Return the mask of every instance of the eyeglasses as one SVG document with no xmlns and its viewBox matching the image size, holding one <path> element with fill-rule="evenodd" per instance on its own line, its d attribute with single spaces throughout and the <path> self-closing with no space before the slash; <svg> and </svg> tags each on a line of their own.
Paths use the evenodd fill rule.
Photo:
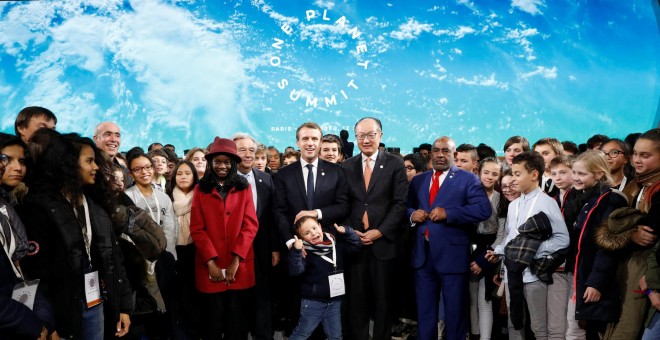
<svg viewBox="0 0 660 340">
<path fill-rule="evenodd" d="M 510 190 L 514 190 L 513 185 L 502 185 L 501 188 L 502 191 Z"/>
<path fill-rule="evenodd" d="M 153 166 L 151 165 L 146 165 L 148 166 L 138 167 L 131 169 L 131 172 L 134 173 L 141 173 L 142 171 L 146 171 L 148 172 L 153 170 Z"/>
<path fill-rule="evenodd" d="M 373 140 L 377 138 L 378 137 L 380 132 L 371 132 L 367 134 L 357 134 L 356 137 L 357 140 L 361 141 L 365 139 Z"/>
<path fill-rule="evenodd" d="M 405 166 L 406 170 L 409 171 L 413 171 L 415 168 L 412 166 Z"/>
<path fill-rule="evenodd" d="M 5 166 L 8 165 L 9 161 L 9 157 L 5 154 L 0 154 L 0 163 Z"/>
<path fill-rule="evenodd" d="M 617 158 L 619 154 L 624 154 L 624 152 L 619 150 L 611 150 L 608 152 L 603 151 L 601 150 L 602 153 L 607 156 L 611 158 Z"/>
</svg>

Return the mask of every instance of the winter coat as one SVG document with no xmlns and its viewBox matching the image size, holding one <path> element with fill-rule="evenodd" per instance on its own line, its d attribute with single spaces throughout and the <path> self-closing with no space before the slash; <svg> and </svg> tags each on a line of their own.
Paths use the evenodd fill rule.
<svg viewBox="0 0 660 340">
<path fill-rule="evenodd" d="M 621 298 L 618 285 L 615 279 L 618 263 L 616 257 L 616 252 L 607 250 L 598 246 L 595 239 L 596 231 L 603 225 L 607 225 L 610 214 L 616 209 L 627 206 L 627 200 L 621 192 L 605 186 L 594 188 L 588 195 L 588 201 L 582 208 L 574 227 L 579 236 L 577 245 L 574 272 L 574 288 L 576 300 L 575 320 L 588 320 L 610 322 L 617 322 L 621 311 Z M 601 295 L 600 301 L 592 303 L 585 303 L 583 297 L 588 286 L 597 289 Z"/>
<path fill-rule="evenodd" d="M 242 190 L 231 188 L 224 200 L 215 187 L 207 193 L 200 190 L 199 185 L 195 187 L 191 209 L 190 231 L 196 250 L 195 266 L 196 288 L 203 293 L 213 293 L 251 288 L 255 285 L 254 260 L 254 253 L 252 245 L 258 228 L 258 223 L 252 197 L 252 190 L 248 187 Z M 213 258 L 219 268 L 226 269 L 230 264 L 234 254 L 239 256 L 241 260 L 235 276 L 236 281 L 229 285 L 224 282 L 212 282 L 209 278 L 207 262 Z"/>
<path fill-rule="evenodd" d="M 81 338 L 82 324 L 82 311 L 85 303 L 83 262 L 87 261 L 81 226 L 73 211 L 72 207 L 61 193 L 31 191 L 17 210 L 25 226 L 30 248 L 26 257 L 22 260 L 21 265 L 27 279 L 41 279 L 39 288 L 43 290 L 45 296 L 49 299 L 54 310 L 57 332 L 62 337 Z M 115 324 L 119 317 L 119 313 L 130 313 L 133 308 L 131 291 L 122 262 L 123 258 L 117 239 L 113 231 L 111 219 L 104 209 L 91 199 L 87 198 L 92 229 L 91 250 L 92 261 L 102 283 L 102 294 L 104 298 L 104 313 L 115 317 Z"/>
</svg>

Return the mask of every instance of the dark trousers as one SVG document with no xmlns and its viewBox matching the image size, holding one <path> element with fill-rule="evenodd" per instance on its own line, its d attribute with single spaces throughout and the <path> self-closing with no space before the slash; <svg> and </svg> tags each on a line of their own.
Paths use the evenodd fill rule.
<svg viewBox="0 0 660 340">
<path fill-rule="evenodd" d="M 254 311 L 252 314 L 252 327 L 250 327 L 253 338 L 259 340 L 273 339 L 272 322 L 272 311 L 271 304 L 270 283 L 271 257 L 271 253 L 267 254 L 255 254 L 255 274 L 256 284 L 254 288 L 254 294 L 255 298 Z M 257 252 L 255 248 L 255 253 Z"/>
<path fill-rule="evenodd" d="M 434 267 L 434 261 L 427 247 L 426 252 L 426 260 L 423 266 L 415 270 L 415 279 L 416 297 L 418 312 L 418 339 L 425 340 L 438 339 L 438 327 L 437 329 L 440 294 L 442 292 L 445 314 L 445 322 L 446 340 L 465 340 L 468 322 L 467 312 L 468 300 L 468 273 L 439 273 Z"/>
<path fill-rule="evenodd" d="M 204 315 L 203 316 L 203 339 L 208 340 L 228 339 L 229 340 L 243 340 L 247 339 L 248 333 L 248 321 L 251 316 L 249 312 L 250 307 L 253 303 L 253 289 L 246 289 L 244 290 L 231 290 L 221 293 L 203 294 Z"/>
<path fill-rule="evenodd" d="M 383 261 L 376 258 L 371 249 L 367 248 L 351 256 L 345 263 L 351 263 L 347 270 L 347 303 L 348 318 L 343 318 L 348 324 L 344 328 L 348 330 L 348 334 L 352 340 L 365 340 L 369 338 L 369 331 L 370 307 L 373 308 L 374 327 L 373 332 L 373 339 L 390 339 L 393 314 L 391 303 L 393 299 L 392 289 L 394 280 L 395 259 Z"/>
</svg>

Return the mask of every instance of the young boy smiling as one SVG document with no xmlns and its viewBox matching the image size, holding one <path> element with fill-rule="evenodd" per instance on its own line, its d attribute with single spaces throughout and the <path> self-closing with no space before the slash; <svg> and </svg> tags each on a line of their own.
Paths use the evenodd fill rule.
<svg viewBox="0 0 660 340">
<path fill-rule="evenodd" d="M 513 185 L 522 193 L 520 197 L 511 202 L 508 212 L 506 224 L 506 235 L 505 241 L 495 247 L 494 251 L 488 251 L 486 257 L 491 262 L 498 262 L 504 254 L 505 246 L 519 234 L 518 227 L 523 224 L 532 216 L 541 212 L 545 213 L 550 223 L 552 230 L 552 235 L 548 239 L 541 243 L 535 255 L 536 259 L 550 255 L 569 246 L 569 238 L 566 226 L 558 206 L 550 196 L 544 194 L 539 186 L 539 178 L 543 173 L 545 168 L 543 159 L 540 154 L 532 152 L 523 152 L 512 159 Z M 536 339 L 548 339 L 547 298 L 548 285 L 541 281 L 526 268 L 523 273 L 523 280 L 524 298 L 529 311 L 533 311 L 530 315 L 530 325 Z M 524 329 L 515 330 L 509 318 L 509 333 L 510 339 L 524 339 Z M 509 297 L 507 275 L 504 275 L 507 293 L 507 303 L 509 306 Z"/>
</svg>

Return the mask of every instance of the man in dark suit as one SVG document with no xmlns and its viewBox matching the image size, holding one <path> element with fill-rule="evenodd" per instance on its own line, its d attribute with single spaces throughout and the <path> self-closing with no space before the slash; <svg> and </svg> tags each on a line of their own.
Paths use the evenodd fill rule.
<svg viewBox="0 0 660 340">
<path fill-rule="evenodd" d="M 353 226 L 365 246 L 361 251 L 347 258 L 346 263 L 350 263 L 347 269 L 347 288 L 348 314 L 345 319 L 348 323 L 347 332 L 353 340 L 366 340 L 369 336 L 370 305 L 373 307 L 374 315 L 373 339 L 390 339 L 393 318 L 392 303 L 395 262 L 397 251 L 397 239 L 405 214 L 408 184 L 403 160 L 399 157 L 377 150 L 382 137 L 382 125 L 378 119 L 367 117 L 360 120 L 355 126 L 355 132 L 359 149 L 361 153 L 343 162 L 342 167 L 348 184 L 351 209 L 349 220 L 349 225 Z"/>
<path fill-rule="evenodd" d="M 275 180 L 275 195 L 276 199 L 274 209 L 281 239 L 289 248 L 293 242 L 292 226 L 301 216 L 312 216 L 318 218 L 326 232 L 335 233 L 333 224 L 343 222 L 349 211 L 347 195 L 347 187 L 341 168 L 337 165 L 318 159 L 322 134 L 322 130 L 316 123 L 310 122 L 302 124 L 296 131 L 296 142 L 301 154 L 300 160 L 280 169 Z"/>
<path fill-rule="evenodd" d="M 290 249 L 294 241 L 292 230 L 295 221 L 304 216 L 312 216 L 318 218 L 324 231 L 337 234 L 333 224 L 344 221 L 349 211 L 346 182 L 343 173 L 338 165 L 324 161 L 318 158 L 322 136 L 322 129 L 315 123 L 309 122 L 301 125 L 296 132 L 296 144 L 300 150 L 301 155 L 300 160 L 280 169 L 275 179 L 275 190 L 274 213 L 280 236 L 280 240 Z M 300 289 L 298 279 L 286 278 L 289 280 L 282 301 L 282 309 L 290 309 L 282 313 L 293 322 L 290 326 L 294 326 L 299 315 L 300 299 Z M 287 265 L 288 256 L 282 256 L 283 265 Z"/>
<path fill-rule="evenodd" d="M 271 267 L 278 265 L 280 259 L 279 246 L 279 238 L 272 214 L 272 203 L 274 196 L 274 185 L 270 175 L 253 168 L 257 145 L 255 140 L 247 134 L 235 134 L 233 139 L 237 147 L 237 152 L 243 161 L 238 166 L 238 174 L 246 178 L 252 191 L 254 203 L 259 223 L 259 227 L 253 243 L 255 259 L 255 277 L 256 281 L 255 290 L 256 308 L 254 327 L 252 327 L 253 338 L 261 340 L 273 338 L 271 306 Z"/>
<path fill-rule="evenodd" d="M 489 200 L 478 178 L 471 173 L 457 168 L 453 163 L 453 157 L 456 147 L 455 142 L 448 137 L 441 137 L 434 142 L 431 153 L 434 169 L 414 177 L 409 187 L 407 216 L 415 228 L 413 242 L 412 266 L 415 270 L 415 283 L 418 314 L 418 339 L 437 339 L 438 306 L 440 298 L 439 293 L 441 289 L 444 304 L 446 335 L 451 340 L 465 339 L 467 330 L 467 306 L 468 272 L 470 264 L 470 245 L 467 232 L 478 223 L 491 217 L 492 210 Z"/>
</svg>

